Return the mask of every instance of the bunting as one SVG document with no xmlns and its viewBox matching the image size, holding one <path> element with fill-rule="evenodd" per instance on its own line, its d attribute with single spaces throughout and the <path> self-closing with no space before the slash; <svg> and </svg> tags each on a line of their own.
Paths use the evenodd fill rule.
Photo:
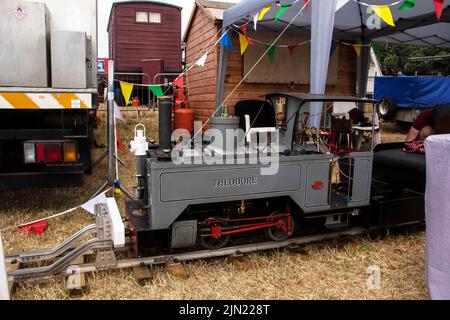
<svg viewBox="0 0 450 320">
<path fill-rule="evenodd" d="M 256 13 L 253 17 L 254 30 L 257 31 L 257 24 L 259 16 L 259 13 Z"/>
<path fill-rule="evenodd" d="M 125 100 L 125 106 L 128 106 L 130 100 L 134 85 L 131 83 L 120 81 L 120 84 L 123 96 Z"/>
<path fill-rule="evenodd" d="M 413 8 L 414 8 L 415 4 L 416 4 L 416 0 L 405 0 L 403 4 L 399 7 L 399 10 L 409 10 Z"/>
<path fill-rule="evenodd" d="M 207 59 L 208 55 L 206 52 L 198 61 L 197 59 L 196 65 L 202 67 L 204 67 L 205 64 Z"/>
<path fill-rule="evenodd" d="M 40 236 L 42 236 L 46 229 L 48 220 L 41 220 L 41 221 L 34 223 L 18 227 L 18 229 L 22 232 L 27 233 L 32 232 L 30 233 L 35 233 Z"/>
<path fill-rule="evenodd" d="M 289 45 L 288 48 L 289 52 L 291 56 L 293 55 L 294 51 L 297 47 L 297 45 Z"/>
<path fill-rule="evenodd" d="M 261 11 L 258 16 L 258 21 L 261 21 L 269 10 L 271 9 L 272 5 L 268 5 L 264 7 Z"/>
<path fill-rule="evenodd" d="M 276 50 L 276 46 L 272 45 L 267 45 L 266 43 L 266 50 L 268 50 L 267 53 L 269 59 L 271 63 L 273 63 L 275 56 Z"/>
<path fill-rule="evenodd" d="M 287 10 L 291 5 L 289 4 L 287 5 L 282 5 L 281 7 L 276 14 L 276 15 L 274 20 L 276 25 L 277 23 L 278 25 L 279 19 Z"/>
<path fill-rule="evenodd" d="M 363 45 L 359 44 L 355 44 L 353 45 L 352 45 L 355 50 L 358 57 L 360 56 Z"/>
<path fill-rule="evenodd" d="M 219 44 L 225 47 L 228 47 L 232 52 L 232 45 L 228 30 L 227 30 L 225 34 L 222 37 L 219 42 Z"/>
<path fill-rule="evenodd" d="M 379 43 L 373 43 L 372 47 L 374 51 L 376 56 L 379 57 L 381 56 L 381 44 Z"/>
<path fill-rule="evenodd" d="M 370 8 L 387 24 L 391 26 L 395 26 L 395 23 L 394 23 L 392 14 L 389 6 L 383 5 L 371 5 Z"/>
<path fill-rule="evenodd" d="M 114 102 L 114 113 L 115 119 L 122 121 L 124 121 L 124 119 L 119 107 L 115 101 Z"/>
<path fill-rule="evenodd" d="M 436 14 L 437 20 L 440 21 L 440 18 L 443 10 L 444 0 L 432 0 L 434 1 L 434 5 Z"/>
<path fill-rule="evenodd" d="M 157 97 L 163 96 L 164 94 L 161 88 L 161 86 L 157 85 L 150 85 L 149 87 L 152 93 Z"/>
<path fill-rule="evenodd" d="M 246 37 L 240 33 L 239 32 L 239 37 L 240 47 L 241 55 L 243 55 L 246 50 L 247 49 L 249 44 Z"/>
<path fill-rule="evenodd" d="M 182 89 L 183 87 L 184 89 L 184 77 L 181 75 L 177 77 L 172 83 L 173 86 L 177 86 L 177 87 Z"/>
</svg>

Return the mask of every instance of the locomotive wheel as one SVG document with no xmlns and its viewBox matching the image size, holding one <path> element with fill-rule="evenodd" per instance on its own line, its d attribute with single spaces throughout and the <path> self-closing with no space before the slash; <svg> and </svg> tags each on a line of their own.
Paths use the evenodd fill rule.
<svg viewBox="0 0 450 320">
<path fill-rule="evenodd" d="M 210 236 L 212 227 L 217 226 L 223 227 L 226 225 L 225 221 L 221 218 L 215 217 L 209 218 L 216 221 L 210 226 L 205 225 L 208 220 L 206 220 L 200 224 L 198 235 L 198 241 L 201 246 L 206 249 L 212 250 L 221 248 L 225 246 L 228 242 L 230 237 L 229 235 L 221 236 L 215 238 Z"/>
<path fill-rule="evenodd" d="M 290 217 L 291 223 L 289 230 L 285 230 L 283 229 L 287 229 L 288 223 L 288 219 L 284 217 L 282 218 L 269 218 L 268 221 L 280 221 L 280 222 L 284 228 L 277 227 L 277 226 L 266 229 L 266 233 L 268 237 L 274 241 L 283 241 L 289 238 L 292 234 L 294 230 L 294 221 L 291 215 Z M 274 213 L 270 216 L 274 216 L 279 215 L 279 213 Z"/>
</svg>

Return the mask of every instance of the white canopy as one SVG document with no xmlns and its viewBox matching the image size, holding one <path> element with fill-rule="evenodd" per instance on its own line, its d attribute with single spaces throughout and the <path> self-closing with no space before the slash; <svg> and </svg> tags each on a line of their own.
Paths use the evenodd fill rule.
<svg viewBox="0 0 450 320">
<path fill-rule="evenodd" d="M 293 20 L 287 32 L 291 34 L 305 35 L 311 38 L 311 55 L 313 59 L 311 67 L 311 93 L 318 94 L 324 94 L 329 55 L 328 54 L 332 39 L 357 43 L 369 44 L 373 41 L 441 47 L 450 48 L 450 6 L 444 7 L 441 15 L 440 22 L 437 21 L 433 0 L 418 0 L 413 8 L 409 10 L 398 10 L 404 1 L 366 0 L 359 1 L 351 0 L 313 0 L 309 3 L 310 8 L 306 9 L 300 15 L 296 16 L 305 4 L 304 0 L 244 0 L 224 12 L 223 31 L 230 27 L 237 27 L 248 22 L 248 29 L 253 27 L 253 17 L 268 5 L 272 5 L 262 20 L 257 22 L 257 30 L 279 32 L 285 29 L 287 24 Z M 358 96 L 364 96 L 366 89 L 370 51 L 368 47 L 364 45 L 359 56 L 357 75 L 358 81 Z M 222 47 L 217 88 L 216 103 L 218 107 L 222 104 L 223 89 L 228 57 L 228 49 Z M 390 5 L 393 19 L 395 26 L 391 26 L 380 20 L 369 5 Z M 274 19 L 281 5 L 291 5 L 279 20 L 278 24 L 274 24 Z M 316 106 L 312 109 L 320 110 L 321 106 Z M 330 6 L 338 11 L 330 10 Z"/>
</svg>

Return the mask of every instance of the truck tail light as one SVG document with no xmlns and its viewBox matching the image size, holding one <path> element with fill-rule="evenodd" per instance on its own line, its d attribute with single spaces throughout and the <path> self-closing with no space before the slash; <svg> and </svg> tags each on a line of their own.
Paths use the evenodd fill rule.
<svg viewBox="0 0 450 320">
<path fill-rule="evenodd" d="M 61 162 L 62 160 L 62 152 L 61 143 L 38 143 L 36 146 L 36 150 L 37 162 L 48 163 L 54 163 Z"/>
<path fill-rule="evenodd" d="M 25 163 L 35 163 L 36 161 L 35 144 L 31 143 L 24 143 L 24 159 Z"/>
<path fill-rule="evenodd" d="M 76 144 L 74 143 L 65 143 L 63 144 L 64 156 L 64 162 L 76 162 L 77 160 L 77 151 Z"/>
</svg>

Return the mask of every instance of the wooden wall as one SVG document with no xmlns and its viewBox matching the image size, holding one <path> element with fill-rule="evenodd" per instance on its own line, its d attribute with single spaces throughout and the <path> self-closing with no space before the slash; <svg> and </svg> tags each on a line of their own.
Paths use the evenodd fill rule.
<svg viewBox="0 0 450 320">
<path fill-rule="evenodd" d="M 187 73 L 187 80 L 190 106 L 194 111 L 196 120 L 200 120 L 204 122 L 210 117 L 214 109 L 215 102 L 217 71 L 217 67 L 220 54 L 220 47 L 215 47 L 208 55 L 206 63 L 204 67 L 194 67 Z M 216 39 L 212 39 L 218 32 L 220 26 L 212 21 L 200 8 L 196 7 L 193 18 L 192 23 L 189 27 L 189 33 L 185 40 L 187 46 L 186 53 L 187 63 L 192 65 L 205 53 L 205 45 L 211 40 L 211 46 L 217 41 L 220 35 L 216 35 Z"/>
<path fill-rule="evenodd" d="M 190 94 L 190 104 L 194 111 L 196 120 L 206 121 L 212 114 L 215 109 L 215 99 L 217 72 L 220 55 L 220 47 L 218 46 L 209 56 L 205 68 L 195 67 L 188 74 Z M 340 95 L 354 95 L 356 91 L 356 53 L 352 46 L 340 45 L 336 52 L 338 56 L 337 77 L 337 85 L 327 85 L 326 93 Z M 187 47 L 187 62 L 192 65 L 204 49 L 205 44 L 218 32 L 220 26 L 216 24 L 197 7 L 186 39 Z M 230 113 L 234 114 L 234 106 L 239 100 L 256 99 L 264 99 L 265 94 L 276 92 L 309 92 L 309 84 L 295 85 L 291 88 L 286 84 L 244 83 L 223 103 L 229 106 Z M 232 37 L 234 52 L 230 54 L 225 82 L 224 95 L 223 100 L 227 97 L 243 77 L 244 67 L 243 59 L 240 53 L 238 36 L 233 32 Z M 266 58 L 261 63 L 269 63 Z"/>
</svg>

